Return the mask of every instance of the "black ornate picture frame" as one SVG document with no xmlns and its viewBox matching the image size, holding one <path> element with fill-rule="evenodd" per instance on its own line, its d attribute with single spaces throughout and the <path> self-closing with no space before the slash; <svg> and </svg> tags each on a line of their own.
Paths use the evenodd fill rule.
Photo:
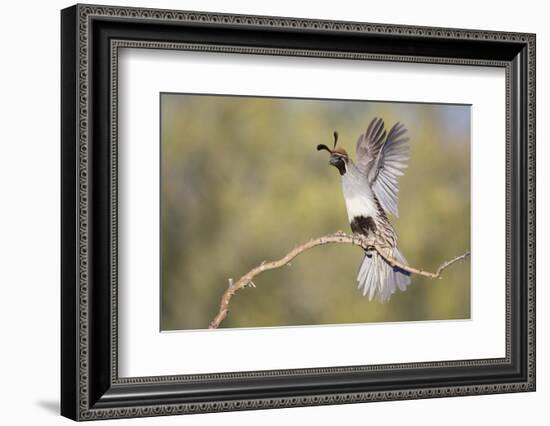
<svg viewBox="0 0 550 426">
<path fill-rule="evenodd" d="M 62 266 L 61 301 L 62 337 L 61 414 L 75 420 L 84 420 L 255 409 L 529 391 L 535 391 L 535 34 L 252 16 L 84 5 L 76 5 L 61 12 L 62 84 L 62 186 Z M 208 51 L 232 53 L 460 65 L 480 65 L 506 69 L 506 354 L 504 358 L 382 365 L 328 366 L 321 368 L 193 375 L 122 378 L 118 376 L 117 275 L 117 190 L 117 60 L 120 47 Z"/>
</svg>

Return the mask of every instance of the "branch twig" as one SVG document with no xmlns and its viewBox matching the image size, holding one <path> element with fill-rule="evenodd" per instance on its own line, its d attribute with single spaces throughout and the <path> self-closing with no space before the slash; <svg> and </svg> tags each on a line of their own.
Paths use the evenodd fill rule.
<svg viewBox="0 0 550 426">
<path fill-rule="evenodd" d="M 435 273 L 426 271 L 402 264 L 395 259 L 385 254 L 379 247 L 375 245 L 374 248 L 383 259 L 389 264 L 393 267 L 396 267 L 410 273 L 419 275 L 435 279 L 440 279 L 443 271 L 448 267 L 454 263 L 458 261 L 463 260 L 471 254 L 468 251 L 463 254 L 455 257 L 445 262 L 439 267 Z"/>
<path fill-rule="evenodd" d="M 375 251 L 392 266 L 401 269 L 410 273 L 436 279 L 441 277 L 443 270 L 458 261 L 466 258 L 471 253 L 467 252 L 448 261 L 442 264 L 435 273 L 425 271 L 402 264 L 395 259 L 385 254 L 383 250 L 375 243 L 374 239 L 358 235 L 349 235 L 341 231 L 332 234 L 316 238 L 309 241 L 296 247 L 287 254 L 281 259 L 269 262 L 263 262 L 258 266 L 254 268 L 235 282 L 230 278 L 228 287 L 222 297 L 218 313 L 210 323 L 209 329 L 214 329 L 218 328 L 229 312 L 229 303 L 237 291 L 248 286 L 255 287 L 252 280 L 258 275 L 266 271 L 279 268 L 290 263 L 290 261 L 300 254 L 314 247 L 331 243 L 345 243 L 354 245 L 362 248 L 367 251 Z"/>
</svg>

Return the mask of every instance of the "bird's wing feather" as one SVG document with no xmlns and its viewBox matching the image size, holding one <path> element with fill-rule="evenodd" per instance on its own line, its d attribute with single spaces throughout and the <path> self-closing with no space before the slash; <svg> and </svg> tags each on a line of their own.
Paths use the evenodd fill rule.
<svg viewBox="0 0 550 426">
<path fill-rule="evenodd" d="M 380 118 L 374 118 L 369 125 L 365 133 L 360 136 L 356 144 L 357 166 L 360 171 L 367 176 L 368 181 L 372 188 L 383 209 L 397 217 L 398 213 L 398 177 L 404 174 L 402 170 L 407 167 L 409 149 L 408 144 L 409 138 L 404 136 L 407 131 L 404 125 L 398 122 L 390 130 L 386 138 L 386 131 L 384 127 L 384 121 Z"/>
<path fill-rule="evenodd" d="M 374 118 L 370 123 L 365 133 L 361 134 L 356 145 L 356 160 L 358 169 L 364 174 L 367 175 L 372 168 L 384 143 L 386 135 L 386 132 L 384 128 L 384 121 L 380 118 Z"/>
<path fill-rule="evenodd" d="M 391 128 L 385 141 L 378 150 L 376 159 L 367 171 L 367 178 L 371 186 L 383 209 L 397 217 L 398 213 L 397 201 L 398 199 L 398 184 L 397 180 L 399 176 L 403 175 L 403 169 L 408 167 L 407 162 L 409 158 L 409 148 L 408 144 L 409 138 L 404 136 L 407 131 L 404 125 L 398 122 Z"/>
</svg>

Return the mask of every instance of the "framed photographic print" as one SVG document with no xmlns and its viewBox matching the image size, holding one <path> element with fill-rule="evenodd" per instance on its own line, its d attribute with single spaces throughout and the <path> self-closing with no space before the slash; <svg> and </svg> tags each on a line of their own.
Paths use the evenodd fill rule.
<svg viewBox="0 0 550 426">
<path fill-rule="evenodd" d="M 62 360 L 61 414 L 75 420 L 133 417 L 527 391 L 535 391 L 535 36 L 531 34 L 86 5 L 78 5 L 62 10 Z"/>
</svg>

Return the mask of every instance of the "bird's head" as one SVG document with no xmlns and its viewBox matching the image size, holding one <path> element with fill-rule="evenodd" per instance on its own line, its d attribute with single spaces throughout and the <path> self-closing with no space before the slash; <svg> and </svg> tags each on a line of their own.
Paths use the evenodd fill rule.
<svg viewBox="0 0 550 426">
<path fill-rule="evenodd" d="M 338 140 L 338 133 L 334 130 L 334 141 L 333 150 L 324 144 L 317 145 L 317 151 L 324 150 L 329 151 L 330 155 L 329 164 L 337 168 L 340 174 L 340 175 L 344 175 L 346 172 L 349 159 L 347 152 L 342 148 L 335 148 Z"/>
</svg>

